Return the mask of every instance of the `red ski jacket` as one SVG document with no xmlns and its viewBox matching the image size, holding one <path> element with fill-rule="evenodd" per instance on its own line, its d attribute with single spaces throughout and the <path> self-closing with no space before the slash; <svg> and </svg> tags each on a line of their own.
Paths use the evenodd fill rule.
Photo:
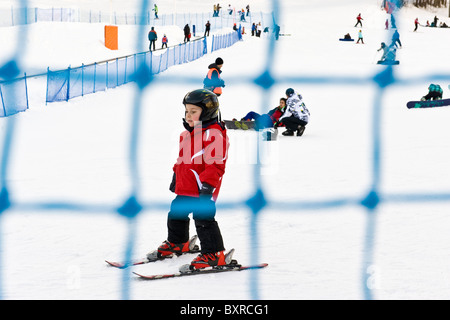
<svg viewBox="0 0 450 320">
<path fill-rule="evenodd" d="M 176 175 L 175 193 L 179 195 L 199 197 L 199 190 L 204 182 L 215 188 L 213 195 L 213 200 L 216 201 L 220 188 L 228 154 L 229 142 L 225 127 L 216 122 L 204 128 L 197 126 L 191 131 L 186 130 L 180 136 L 180 149 L 177 161 L 173 168 Z"/>
</svg>

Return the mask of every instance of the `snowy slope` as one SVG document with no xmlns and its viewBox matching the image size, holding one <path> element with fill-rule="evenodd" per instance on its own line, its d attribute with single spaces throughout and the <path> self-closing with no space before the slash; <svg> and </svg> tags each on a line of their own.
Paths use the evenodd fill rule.
<svg viewBox="0 0 450 320">
<path fill-rule="evenodd" d="M 227 85 L 220 99 L 222 118 L 241 117 L 251 110 L 263 112 L 276 106 L 288 86 L 300 91 L 311 112 L 311 121 L 302 138 L 279 136 L 277 141 L 262 145 L 261 183 L 266 197 L 277 205 L 263 210 L 257 219 L 258 239 L 250 238 L 252 218 L 250 210 L 244 206 L 224 208 L 226 203 L 245 201 L 254 194 L 257 133 L 230 130 L 230 154 L 218 204 L 217 216 L 227 249 L 236 248 L 235 258 L 242 263 L 251 263 L 251 251 L 258 250 L 258 260 L 269 263 L 269 268 L 255 273 L 222 274 L 154 282 L 130 281 L 130 297 L 134 299 L 365 299 L 367 290 L 361 275 L 370 274 L 369 292 L 375 299 L 449 299 L 449 201 L 432 201 L 402 202 L 400 195 L 448 193 L 450 189 L 448 122 L 450 109 L 408 110 L 405 102 L 423 96 L 430 82 L 429 75 L 450 73 L 447 43 L 450 36 L 450 30 L 421 28 L 413 34 L 413 22 L 416 17 L 422 22 L 437 15 L 449 24 L 444 11 L 429 12 L 413 8 L 404 8 L 397 19 L 403 47 L 397 54 L 401 63 L 394 71 L 401 81 L 424 78 L 407 86 L 400 83 L 384 91 L 382 111 L 381 193 L 398 202 L 383 202 L 373 215 L 359 205 L 325 206 L 313 205 L 322 201 L 342 200 L 357 201 L 365 197 L 372 184 L 372 139 L 373 99 L 380 94 L 373 82 L 365 82 L 383 69 L 375 63 L 381 54 L 376 51 L 391 35 L 383 28 L 387 14 L 379 8 L 381 1 L 359 0 L 314 2 L 289 0 L 280 2 L 282 32 L 291 34 L 278 40 L 270 70 L 279 82 L 266 92 L 244 79 L 257 77 L 265 68 L 269 41 L 245 35 L 244 41 L 190 63 L 170 68 L 142 92 L 139 142 L 140 201 L 152 209 L 143 211 L 133 225 L 113 211 L 129 197 L 131 187 L 128 163 L 132 109 L 138 89 L 132 84 L 65 102 L 45 105 L 45 78 L 29 79 L 30 110 L 15 116 L 15 131 L 8 180 L 13 207 L 1 215 L 1 296 L 6 299 L 122 299 L 122 276 L 131 272 L 108 268 L 102 260 L 123 258 L 129 229 L 135 234 L 136 245 L 133 256 L 141 256 L 165 240 L 167 208 L 174 195 L 168 191 L 183 114 L 182 97 L 200 84 L 176 82 L 177 77 L 203 78 L 209 64 L 218 56 L 224 59 L 223 77 Z M 111 58 L 116 54 L 103 47 L 101 24 L 40 23 L 23 27 L 1 28 L 0 42 L 10 44 L 0 58 L 3 64 L 15 50 L 17 31 L 28 27 L 27 51 L 23 56 L 23 69 L 36 70 L 52 65 L 57 68 Z M 191 257 L 183 257 L 134 268 L 143 273 L 167 273 L 190 261 Z M 120 56 L 136 51 L 136 28 L 120 25 Z M 177 12 L 205 12 L 211 10 L 213 1 L 176 1 Z M 362 13 L 365 44 L 343 43 L 337 40 L 349 31 L 355 39 L 358 29 L 353 27 L 357 13 Z M 286 81 L 299 76 L 361 79 L 353 84 Z M 35 204 L 56 202 L 87 205 L 79 210 L 42 208 Z M 67 1 L 56 2 L 88 8 L 109 7 L 109 1 Z M 270 11 L 270 1 L 247 1 L 235 5 L 244 7 L 248 2 L 254 10 Z M 363 259 L 372 246 L 371 264 L 367 270 Z M 450 95 L 446 82 L 440 82 L 447 99 Z M 0 119 L 2 138 L 8 121 Z M 160 3 L 160 12 L 176 7 Z M 124 4 L 113 1 L 118 10 L 125 10 Z M 139 1 L 132 1 L 129 8 L 138 8 Z M 52 6 L 55 2 L 48 0 L 40 5 Z M 256 275 L 258 292 L 252 291 Z M 302 203 L 304 207 L 288 206 L 293 203 Z M 166 26 L 168 33 L 177 31 Z M 206 283 L 209 290 L 200 290 Z"/>
</svg>

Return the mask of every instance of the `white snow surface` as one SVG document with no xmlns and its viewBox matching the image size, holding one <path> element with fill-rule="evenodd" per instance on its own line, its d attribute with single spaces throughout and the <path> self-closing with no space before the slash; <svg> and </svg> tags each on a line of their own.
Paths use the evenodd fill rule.
<svg viewBox="0 0 450 320">
<path fill-rule="evenodd" d="M 130 173 L 128 165 L 132 110 L 139 91 L 134 83 L 60 103 L 45 103 L 46 77 L 28 78 L 29 110 L 15 115 L 15 130 L 9 163 L 7 181 L 13 206 L 0 216 L 1 236 L 1 297 L 7 299 L 122 299 L 123 274 L 130 277 L 130 299 L 253 299 L 364 299 L 368 289 L 374 299 L 450 299 L 450 201 L 384 202 L 373 212 L 360 205 L 318 208 L 265 208 L 257 215 L 258 240 L 250 238 L 251 212 L 245 205 L 228 210 L 220 204 L 245 201 L 254 194 L 257 133 L 229 130 L 230 146 L 229 159 L 218 202 L 217 217 L 227 249 L 236 248 L 234 257 L 242 264 L 251 264 L 251 252 L 257 249 L 259 262 L 268 262 L 269 268 L 257 271 L 257 293 L 253 292 L 254 271 L 199 276 L 150 282 L 135 281 L 131 270 L 147 274 L 172 273 L 195 256 L 185 256 L 123 270 L 107 267 L 105 260 L 123 260 L 130 222 L 112 210 L 38 210 L 36 203 L 64 203 L 116 208 L 122 205 L 131 193 Z M 311 113 L 311 119 L 302 138 L 279 136 L 277 141 L 262 143 L 261 184 L 267 200 L 279 203 L 314 202 L 344 199 L 363 199 L 370 190 L 372 181 L 372 138 L 373 100 L 380 93 L 375 83 L 347 84 L 305 82 L 277 83 L 266 92 L 256 85 L 237 81 L 242 77 L 256 77 L 265 69 L 269 39 L 251 37 L 249 27 L 243 41 L 189 63 L 172 67 L 159 75 L 142 93 L 138 148 L 140 181 L 139 200 L 144 204 L 167 203 L 167 209 L 144 210 L 136 217 L 134 257 L 141 257 L 165 240 L 167 212 L 174 195 L 168 190 L 176 157 L 184 112 L 182 98 L 188 91 L 200 87 L 200 83 L 170 83 L 170 79 L 179 76 L 202 78 L 217 55 L 224 59 L 222 78 L 227 82 L 220 100 L 223 119 L 239 118 L 252 110 L 263 113 L 275 107 L 287 88 L 292 87 L 301 93 Z M 376 51 L 391 35 L 383 26 L 388 16 L 380 7 L 381 1 L 370 0 L 324 1 L 280 0 L 281 33 L 288 33 L 276 43 L 274 60 L 269 68 L 275 77 L 372 77 L 385 68 L 375 63 L 382 54 Z M 418 99 L 426 93 L 430 80 L 407 85 L 393 85 L 383 93 L 381 116 L 381 162 L 380 193 L 384 195 L 421 194 L 444 194 L 450 191 L 450 144 L 448 123 L 450 108 L 408 110 L 405 102 Z M 137 27 L 119 25 L 119 50 L 115 52 L 104 48 L 103 24 L 55 23 L 0 28 L 0 65 L 9 60 L 18 47 L 25 47 L 18 64 L 28 75 L 47 68 L 60 69 L 137 52 L 148 43 L 145 38 L 136 47 Z M 436 74 L 450 74 L 448 48 L 450 29 L 420 27 L 418 32 L 413 32 L 415 17 L 423 24 L 436 16 L 449 25 L 448 9 L 428 11 L 406 6 L 398 13 L 397 22 L 403 46 L 397 54 L 400 65 L 394 67 L 395 76 L 406 82 Z M 160 12 L 208 12 L 215 1 L 178 1 L 159 2 Z M 28 2 L 30 6 L 109 8 L 110 1 L 47 1 Z M 364 261 L 369 222 L 374 229 L 373 252 L 369 268 Z M 248 2 L 254 10 L 271 11 L 270 1 L 235 1 L 235 7 L 245 7 Z M 129 11 L 139 8 L 139 1 L 111 1 L 116 10 Z M 182 41 L 182 30 L 168 25 L 160 30 L 175 41 Z M 362 29 L 365 45 L 337 41 L 349 31 L 354 39 Z M 2 147 L 8 119 L 2 118 L 0 124 Z M 363 29 L 353 27 L 358 13 L 363 15 Z M 445 99 L 450 96 L 448 84 L 441 82 Z M 20 1 L 2 1 L 6 8 Z M 17 38 L 25 28 L 27 39 Z M 372 275 L 366 284 L 363 280 L 363 274 Z"/>
</svg>

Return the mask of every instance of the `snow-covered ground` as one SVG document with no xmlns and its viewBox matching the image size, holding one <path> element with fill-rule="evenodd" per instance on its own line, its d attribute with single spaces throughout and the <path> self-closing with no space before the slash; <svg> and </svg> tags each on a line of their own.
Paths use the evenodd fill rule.
<svg viewBox="0 0 450 320">
<path fill-rule="evenodd" d="M 270 71 L 278 82 L 266 91 L 245 79 L 257 78 L 266 68 L 269 39 L 250 37 L 249 27 L 243 41 L 189 63 L 173 67 L 161 74 L 142 92 L 138 142 L 139 200 L 145 208 L 132 223 L 114 211 L 129 197 L 132 186 L 129 165 L 129 150 L 133 111 L 139 91 L 134 83 L 60 103 L 45 104 L 46 78 L 28 78 L 29 110 L 11 117 L 15 125 L 7 177 L 12 204 L 0 217 L 0 296 L 5 299 L 137 299 L 366 299 L 450 299 L 450 294 L 450 215 L 450 151 L 448 121 L 450 109 L 408 110 L 405 102 L 423 97 L 434 74 L 448 75 L 441 83 L 445 98 L 450 97 L 450 63 L 448 52 L 450 29 L 426 28 L 413 32 L 415 17 L 423 24 L 437 16 L 449 25 L 448 8 L 429 12 L 406 6 L 398 13 L 397 22 L 403 46 L 398 52 L 399 66 L 394 67 L 394 75 L 399 82 L 381 92 L 371 78 L 385 68 L 375 64 L 382 54 L 376 50 L 390 38 L 391 30 L 385 30 L 384 22 L 389 17 L 380 7 L 382 0 L 319 1 L 288 0 L 279 2 L 282 33 L 287 33 L 276 44 Z M 220 100 L 223 119 L 240 118 L 251 110 L 264 112 L 275 107 L 287 88 L 291 86 L 301 93 L 311 113 L 310 123 L 301 138 L 279 136 L 277 141 L 261 143 L 261 187 L 270 205 L 256 216 L 257 239 L 252 229 L 253 217 L 249 208 L 240 205 L 225 207 L 228 203 L 239 204 L 255 194 L 257 132 L 228 131 L 231 144 L 227 169 L 219 198 L 217 216 L 227 249 L 236 248 L 235 259 L 244 264 L 250 263 L 256 249 L 258 261 L 270 263 L 265 270 L 148 282 L 135 281 L 130 271 L 106 267 L 104 259 L 123 260 L 129 229 L 136 236 L 133 256 L 140 257 L 165 240 L 167 211 L 173 196 L 168 189 L 177 152 L 183 114 L 182 98 L 190 90 L 199 87 L 200 83 L 172 81 L 178 77 L 202 77 L 218 55 L 225 61 L 222 76 L 227 83 Z M 18 46 L 27 46 L 18 65 L 29 74 L 48 67 L 55 69 L 79 65 L 136 52 L 148 46 L 146 40 L 136 46 L 136 26 L 119 26 L 119 51 L 113 52 L 103 46 L 103 25 L 74 23 L 38 23 L 0 29 L 0 66 L 7 62 Z M 373 212 L 357 204 L 370 192 L 373 176 L 373 106 L 375 98 L 380 98 L 381 155 L 380 195 L 384 201 Z M 161 12 L 208 12 L 216 1 L 179 0 L 158 4 Z M 136 271 L 149 274 L 173 272 L 193 256 L 183 256 L 171 260 L 135 267 Z M 110 1 L 53 1 L 29 1 L 30 6 L 53 6 L 92 8 L 108 8 Z M 272 9 L 270 1 L 236 1 L 235 6 L 268 12 Z M 337 41 L 348 32 L 355 38 L 360 29 L 364 35 L 364 45 Z M 112 1 L 117 10 L 136 10 L 141 2 L 136 1 Z M 9 119 L 0 119 L 1 150 Z M 175 40 L 180 29 L 169 26 L 162 30 Z M 363 28 L 354 28 L 358 12 L 363 15 Z M 323 77 L 343 80 L 327 82 L 314 81 Z M 4 1 L 5 8 L 19 1 Z M 26 27 L 26 39 L 18 38 Z"/>
</svg>

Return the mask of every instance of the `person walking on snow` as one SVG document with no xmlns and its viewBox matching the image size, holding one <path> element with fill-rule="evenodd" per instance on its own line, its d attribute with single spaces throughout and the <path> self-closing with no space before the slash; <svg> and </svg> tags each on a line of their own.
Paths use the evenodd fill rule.
<svg viewBox="0 0 450 320">
<path fill-rule="evenodd" d="M 149 260 L 154 261 L 175 255 L 180 255 L 191 251 L 194 246 L 196 237 L 189 239 L 189 214 L 192 213 L 198 238 L 200 241 L 201 253 L 190 262 L 189 270 L 194 270 L 230 264 L 233 250 L 226 254 L 223 239 L 218 224 L 215 219 L 217 199 L 225 171 L 229 145 L 226 128 L 219 120 L 220 111 L 217 96 L 211 91 L 204 89 L 198 89 L 187 93 L 184 98 L 185 116 L 183 123 L 185 130 L 180 135 L 179 156 L 173 168 L 172 180 L 169 189 L 177 195 L 171 204 L 167 220 L 168 235 L 166 240 L 155 250 L 146 255 Z"/>
<path fill-rule="evenodd" d="M 190 28 L 188 24 L 186 24 L 183 30 L 184 30 L 184 42 L 189 42 L 190 40 Z"/>
<path fill-rule="evenodd" d="M 286 95 L 287 99 L 286 104 L 286 109 L 284 113 L 280 118 L 277 127 L 282 124 L 286 127 L 286 131 L 281 134 L 287 136 L 293 136 L 296 131 L 298 136 L 302 136 L 304 132 L 305 128 L 309 121 L 310 114 L 303 101 L 301 95 L 296 92 L 291 88 L 286 89 Z"/>
<path fill-rule="evenodd" d="M 359 30 L 358 35 L 358 39 L 356 43 L 358 44 L 361 40 L 362 44 L 364 44 L 363 36 L 362 34 L 362 30 Z"/>
<path fill-rule="evenodd" d="M 359 25 L 361 26 L 361 28 L 363 27 L 362 22 L 363 18 L 361 17 L 361 13 L 359 13 L 356 19 L 357 19 L 357 22 L 354 27 L 357 27 L 359 23 Z"/>
</svg>

